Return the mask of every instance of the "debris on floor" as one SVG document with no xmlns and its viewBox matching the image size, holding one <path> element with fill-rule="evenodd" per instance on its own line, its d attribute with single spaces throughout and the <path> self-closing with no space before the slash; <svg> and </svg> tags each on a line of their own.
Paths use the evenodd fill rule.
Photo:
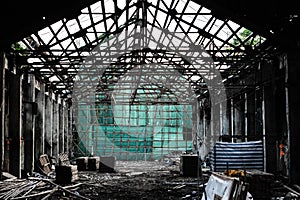
<svg viewBox="0 0 300 200">
<path fill-rule="evenodd" d="M 143 199 L 168 200 L 172 199 L 176 200 L 180 199 L 193 200 L 199 199 L 204 200 L 222 199 L 239 200 L 253 200 L 267 199 L 274 200 L 299 199 L 299 188 L 293 185 L 289 185 L 278 180 L 273 175 L 259 171 L 239 171 L 241 170 L 222 172 L 218 172 L 202 171 L 202 177 L 183 176 L 180 171 L 180 164 L 171 164 L 163 161 L 115 161 L 114 171 L 109 173 L 96 170 L 90 171 L 86 170 L 77 172 L 78 177 L 75 181 L 61 182 L 57 182 L 57 175 L 55 170 L 50 176 L 42 174 L 34 173 L 29 177 L 25 179 L 10 178 L 0 181 L 0 199 L 69 199 L 100 199 L 111 200 L 120 199 L 124 200 Z M 61 173 L 59 178 L 63 179 L 66 174 Z M 268 197 L 262 195 L 265 191 Z"/>
</svg>

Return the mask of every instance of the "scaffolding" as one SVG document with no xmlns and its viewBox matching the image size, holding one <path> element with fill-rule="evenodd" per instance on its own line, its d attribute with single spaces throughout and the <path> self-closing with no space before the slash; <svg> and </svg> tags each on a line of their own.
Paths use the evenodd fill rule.
<svg viewBox="0 0 300 200">
<path fill-rule="evenodd" d="M 88 156 L 92 155 L 103 156 L 115 156 L 120 160 L 156 160 L 160 159 L 165 155 L 174 152 L 185 152 L 193 150 L 193 137 L 196 133 L 194 123 L 198 122 L 193 117 L 193 107 L 196 101 L 195 97 L 192 92 L 187 100 L 189 83 L 184 83 L 184 78 L 176 78 L 177 83 L 181 82 L 181 84 L 172 87 L 172 81 L 176 76 L 167 68 L 157 70 L 150 78 L 156 78 L 155 83 L 150 81 L 149 70 L 151 70 L 146 67 L 139 66 L 132 69 L 130 74 L 115 81 L 102 82 L 94 96 L 89 96 L 93 99 L 85 102 L 78 102 L 77 107 L 77 132 L 79 139 L 77 150 L 78 156 Z M 95 104 L 87 103 L 95 100 Z M 141 76 L 135 76 L 138 71 Z M 181 101 L 183 97 L 185 101 Z"/>
</svg>

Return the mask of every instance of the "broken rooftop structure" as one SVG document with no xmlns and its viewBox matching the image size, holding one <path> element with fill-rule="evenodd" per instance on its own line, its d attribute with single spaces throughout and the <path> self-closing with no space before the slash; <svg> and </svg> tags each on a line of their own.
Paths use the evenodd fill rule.
<svg viewBox="0 0 300 200">
<path fill-rule="evenodd" d="M 6 199 L 49 197 L 61 195 L 86 199 L 109 198 L 129 199 L 135 196 L 141 198 L 152 190 L 163 199 L 194 198 L 203 200 L 208 198 L 233 199 L 262 199 L 299 196 L 300 168 L 298 157 L 300 140 L 298 118 L 300 111 L 299 83 L 300 69 L 298 32 L 300 8 L 293 2 L 252 1 L 248 2 L 212 0 L 92 0 L 73 2 L 55 0 L 37 4 L 30 2 L 3 2 L 3 9 L 14 12 L 14 17 L 1 16 L 0 51 L 0 128 L 0 168 L 1 176 L 0 197 Z M 231 189 L 222 194 L 215 191 L 215 187 Z M 129 194 L 124 184 L 135 191 Z"/>
</svg>

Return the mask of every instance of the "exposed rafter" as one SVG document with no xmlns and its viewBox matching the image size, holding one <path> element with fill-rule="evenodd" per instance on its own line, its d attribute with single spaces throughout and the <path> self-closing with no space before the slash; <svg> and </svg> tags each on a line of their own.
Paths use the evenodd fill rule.
<svg viewBox="0 0 300 200">
<path fill-rule="evenodd" d="M 84 60 L 96 46 L 125 30 L 129 31 L 138 26 L 145 27 L 156 27 L 168 30 L 173 33 L 183 34 L 190 43 L 205 49 L 211 56 L 219 70 L 226 76 L 237 73 L 243 66 L 267 56 L 272 49 L 268 51 L 262 45 L 265 39 L 254 32 L 250 31 L 228 19 L 218 19 L 212 12 L 201 5 L 190 0 L 171 0 L 173 1 L 161 0 L 150 1 L 142 0 L 134 0 L 123 2 L 111 0 L 102 0 L 81 10 L 81 15 L 62 19 L 38 32 L 27 37 L 20 41 L 24 48 L 14 50 L 11 55 L 18 59 L 20 65 L 30 66 L 30 72 L 41 76 L 54 92 L 60 94 L 72 92 L 73 82 L 78 69 L 82 64 Z M 158 61 L 157 56 L 168 60 L 168 62 L 162 64 L 173 66 L 184 65 L 181 63 L 176 63 L 174 55 L 167 52 L 162 54 L 147 53 L 147 59 L 149 62 Z M 191 81 L 193 76 L 200 76 L 193 72 L 193 65 L 186 65 L 182 74 L 187 74 L 187 80 Z M 199 81 L 194 81 L 194 86 L 199 89 L 203 88 L 203 81 L 200 77 Z M 113 65 L 126 69 L 126 59 Z M 191 46 L 188 50 L 192 52 L 197 50 Z"/>
</svg>

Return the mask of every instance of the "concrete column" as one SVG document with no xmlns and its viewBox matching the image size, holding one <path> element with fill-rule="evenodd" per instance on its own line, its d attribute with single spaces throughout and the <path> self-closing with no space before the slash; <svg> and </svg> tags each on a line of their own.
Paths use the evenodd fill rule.
<svg viewBox="0 0 300 200">
<path fill-rule="evenodd" d="M 234 142 L 234 134 L 235 136 L 234 129 L 234 106 L 233 99 L 230 99 L 230 128 L 231 142 Z"/>
<path fill-rule="evenodd" d="M 62 126 L 61 125 L 62 129 L 62 133 L 61 131 L 62 136 L 61 145 L 62 149 L 61 147 L 61 152 L 65 152 L 65 121 L 66 123 L 65 118 L 65 103 L 66 102 L 62 101 L 62 105 L 61 109 L 62 117 L 61 115 L 62 119 L 62 122 L 61 120 Z"/>
<path fill-rule="evenodd" d="M 45 145 L 46 129 L 46 103 L 45 88 L 45 84 L 41 84 L 41 108 L 42 116 L 41 114 L 42 120 L 42 139 L 41 143 L 42 147 L 42 154 L 45 154 Z"/>
<path fill-rule="evenodd" d="M 35 160 L 38 161 L 40 155 L 43 154 L 44 154 L 44 150 L 45 132 L 45 88 L 44 84 L 40 83 L 39 83 L 36 90 L 36 95 L 37 111 L 35 127 L 35 149 L 36 151 L 35 156 Z"/>
<path fill-rule="evenodd" d="M 24 103 L 25 119 L 23 136 L 24 140 L 24 172 L 32 174 L 34 167 L 35 147 L 34 143 L 35 139 L 35 121 L 36 109 L 37 109 L 35 101 L 35 79 L 34 75 L 28 75 L 28 81 L 24 86 Z"/>
<path fill-rule="evenodd" d="M 247 128 L 246 126 L 247 132 L 247 137 L 248 141 L 252 141 L 255 140 L 255 89 L 247 91 L 247 96 L 246 103 L 247 111 L 246 115 L 247 121 Z"/>
<path fill-rule="evenodd" d="M 0 59 L 0 128 L 0 146 L 1 144 L 0 151 L 0 180 L 2 180 L 2 172 L 4 160 L 5 146 L 5 131 L 4 127 L 5 121 L 4 122 L 5 116 L 5 89 L 6 91 L 5 84 L 5 54 L 1 52 Z"/>
<path fill-rule="evenodd" d="M 220 134 L 221 138 L 224 133 L 222 132 L 224 131 L 223 128 L 223 117 L 224 119 L 223 114 L 224 114 L 223 111 L 223 105 L 221 102 L 219 105 L 220 114 L 219 112 L 219 122 L 220 120 L 219 125 Z"/>
<path fill-rule="evenodd" d="M 73 143 L 72 145 L 73 141 L 73 114 L 72 109 L 70 106 L 68 109 L 68 132 L 67 141 L 68 139 L 67 144 L 67 148 L 70 154 L 72 153 L 73 149 Z"/>
<path fill-rule="evenodd" d="M 262 109 L 263 135 L 265 159 L 265 170 L 269 172 L 273 173 L 277 171 L 277 165 L 275 165 L 277 158 L 276 152 L 277 148 L 276 142 L 278 133 L 276 122 L 277 114 L 278 116 L 277 110 L 281 108 L 276 108 L 275 86 L 274 81 L 271 80 L 275 78 L 274 68 L 278 67 L 271 64 L 262 64 L 263 75 L 263 79 L 267 81 L 263 88 L 263 104 Z M 284 107 L 284 105 L 281 106 Z"/>
<path fill-rule="evenodd" d="M 68 106 L 66 102 L 67 101 L 64 101 L 63 112 L 63 119 L 64 123 L 63 130 L 63 152 L 68 152 L 67 144 L 68 132 Z"/>
<path fill-rule="evenodd" d="M 263 130 L 262 131 L 263 145 L 264 153 L 263 151 L 264 155 L 264 170 L 266 173 L 267 159 L 267 150 L 268 146 L 266 144 L 266 129 L 265 114 L 266 116 L 265 111 L 265 94 L 264 96 L 265 92 L 263 87 L 263 91 L 262 106 L 262 126 Z M 269 158 L 269 155 L 268 156 Z"/>
<path fill-rule="evenodd" d="M 53 101 L 53 106 L 52 110 L 53 108 L 52 114 L 53 112 L 52 125 L 52 155 L 53 157 L 57 157 L 58 153 L 58 146 L 57 148 L 58 142 L 58 119 L 59 115 L 58 110 L 58 103 L 57 101 Z"/>
<path fill-rule="evenodd" d="M 300 108 L 300 78 L 299 80 L 300 74 L 300 67 L 299 69 L 300 61 L 299 59 L 300 55 L 300 50 L 298 49 L 288 53 L 287 57 L 288 61 L 288 79 L 287 81 L 288 99 L 287 105 L 288 109 L 289 121 L 289 126 L 287 131 L 289 134 L 289 143 L 288 145 L 290 161 L 289 165 L 290 167 L 289 172 L 290 182 L 300 184 L 300 164 L 299 160 L 300 144 L 299 146 L 300 140 L 300 128 L 299 124 Z"/>
<path fill-rule="evenodd" d="M 21 178 L 21 147 L 22 137 L 21 139 L 22 131 L 22 85 L 21 76 L 10 73 L 9 76 L 9 86 L 8 90 L 9 100 L 9 136 L 10 140 L 9 153 L 9 172 L 14 175 L 20 178 Z"/>
<path fill-rule="evenodd" d="M 52 122 L 53 114 L 53 110 L 52 95 L 53 94 L 49 93 L 50 94 L 45 97 L 45 129 L 44 146 L 44 153 L 48 154 L 49 156 L 52 155 L 52 126 L 53 120 Z"/>
<path fill-rule="evenodd" d="M 240 95 L 235 98 L 234 115 L 234 132 L 237 137 L 236 138 L 236 142 L 243 142 L 244 140 L 245 133 L 244 130 L 244 122 L 245 124 L 244 115 L 244 96 L 242 95 Z"/>
<path fill-rule="evenodd" d="M 64 104 L 63 106 L 63 102 L 61 99 L 59 106 L 58 104 L 59 113 L 58 120 L 59 124 L 58 125 L 59 127 L 58 131 L 59 129 L 58 136 L 59 136 L 58 139 L 58 151 L 59 153 L 64 152 L 63 145 L 63 141 L 64 141 L 63 137 L 64 121 L 63 108 Z"/>
<path fill-rule="evenodd" d="M 244 126 L 245 142 L 249 141 L 248 140 L 248 117 L 247 102 L 248 104 L 247 99 L 247 92 L 245 92 L 244 95 Z"/>
</svg>

